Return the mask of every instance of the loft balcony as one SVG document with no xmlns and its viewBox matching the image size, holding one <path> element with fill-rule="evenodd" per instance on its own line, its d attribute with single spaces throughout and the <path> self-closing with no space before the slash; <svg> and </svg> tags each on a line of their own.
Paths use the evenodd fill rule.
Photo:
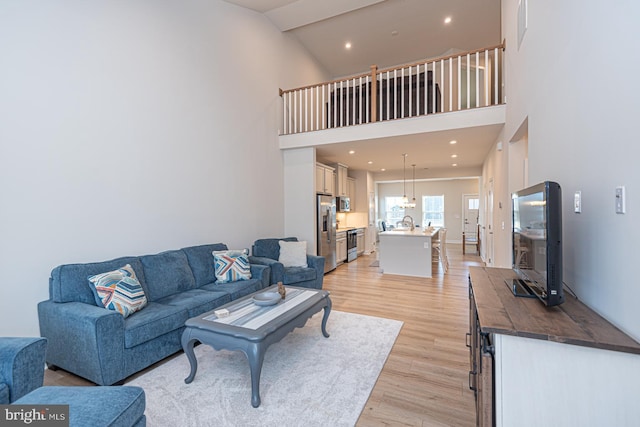
<svg viewBox="0 0 640 427">
<path fill-rule="evenodd" d="M 282 119 L 279 147 L 283 149 L 410 134 L 500 124 L 504 123 L 503 62 L 504 44 L 496 46 L 460 53 L 422 62 L 381 69 L 374 65 L 369 72 L 341 79 L 288 90 L 280 90 L 282 101 Z"/>
</svg>

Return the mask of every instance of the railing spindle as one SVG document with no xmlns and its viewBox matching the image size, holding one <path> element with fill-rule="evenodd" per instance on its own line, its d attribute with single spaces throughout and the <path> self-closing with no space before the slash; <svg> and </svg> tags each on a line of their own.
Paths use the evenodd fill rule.
<svg viewBox="0 0 640 427">
<path fill-rule="evenodd" d="M 453 93 L 453 58 L 449 58 L 449 111 L 452 111 Z"/>
<path fill-rule="evenodd" d="M 388 71 L 387 73 L 386 87 L 387 89 L 387 98 L 385 103 L 386 105 L 386 120 L 390 120 L 391 116 L 390 118 L 391 110 L 390 112 L 391 107 L 390 92 L 390 76 Z"/>
<path fill-rule="evenodd" d="M 475 107 L 477 108 L 479 105 L 480 88 L 479 83 L 479 69 L 480 71 L 479 64 L 479 52 L 475 52 L 476 68 L 476 79 L 475 86 L 476 96 Z"/>
<path fill-rule="evenodd" d="M 365 99 L 365 117 L 366 115 L 365 123 L 370 123 L 370 119 L 371 121 L 369 110 L 373 111 L 374 109 L 371 105 L 371 103 L 369 93 L 369 77 L 368 75 L 365 79 L 365 88 L 366 86 L 365 94 L 366 98 Z M 373 93 L 374 88 L 372 86 L 372 90 L 371 93 Z"/>
<path fill-rule="evenodd" d="M 424 89 L 423 87 L 424 97 L 423 107 L 424 109 L 423 114 L 426 115 L 428 114 L 428 64 L 426 61 L 424 64 Z"/>
<path fill-rule="evenodd" d="M 337 126 L 342 127 L 344 123 L 344 100 L 343 102 L 344 96 L 344 81 L 340 81 L 339 109 L 339 122 Z"/>
<path fill-rule="evenodd" d="M 377 66 L 373 65 L 370 67 L 371 71 L 371 89 L 369 92 L 369 76 L 367 76 L 367 116 L 369 116 L 369 111 L 371 111 L 371 116 L 370 118 L 371 122 L 377 121 L 377 104 L 381 104 L 380 99 L 377 94 L 378 80 Z"/>
<path fill-rule="evenodd" d="M 334 113 L 333 122 L 333 127 L 337 128 L 339 124 L 338 119 L 338 84 L 334 82 L 333 87 L 333 103 L 334 107 L 333 109 Z"/>
<path fill-rule="evenodd" d="M 405 114 L 404 109 L 405 99 L 404 80 L 405 72 L 404 74 L 405 68 L 402 68 L 401 73 L 401 83 L 400 87 L 401 95 L 401 113 L 400 117 L 402 118 L 406 117 L 403 115 Z"/>
<path fill-rule="evenodd" d="M 409 79 L 408 83 L 408 87 L 409 105 L 408 117 L 412 117 L 414 116 L 413 109 L 414 100 L 413 100 L 415 92 L 413 88 L 413 67 L 409 65 L 409 72 L 408 79 Z"/>
<path fill-rule="evenodd" d="M 485 53 L 484 64 L 484 81 L 485 91 L 484 89 L 485 97 L 485 106 L 489 106 L 490 100 L 490 94 L 489 87 L 490 77 L 488 74 L 489 68 L 488 49 L 483 52 Z"/>
<path fill-rule="evenodd" d="M 444 83 L 445 79 L 444 74 L 444 61 L 440 59 L 440 82 L 439 87 L 442 87 Z M 440 112 L 444 112 L 444 102 L 441 95 L 439 104 L 438 104 Z M 434 89 L 435 91 L 435 87 L 434 85 Z"/>
<path fill-rule="evenodd" d="M 287 113 L 286 115 L 287 107 L 287 99 L 286 95 L 282 97 L 282 92 L 281 90 L 282 103 L 283 107 L 282 112 L 282 116 L 283 120 L 282 125 L 282 134 L 287 134 Z"/>
<path fill-rule="evenodd" d="M 301 105 L 302 109 L 304 112 L 304 130 L 306 133 L 308 126 L 308 90 L 309 89 L 305 88 L 304 93 L 304 105 Z"/>
<path fill-rule="evenodd" d="M 346 82 L 342 81 L 341 84 L 341 99 L 345 115 L 341 114 L 341 126 L 349 126 L 349 109 L 350 107 L 348 89 L 349 91 L 349 83 L 347 80 Z M 346 93 L 343 84 L 343 83 L 346 83 Z M 341 108 L 341 112 L 343 111 Z"/>
<path fill-rule="evenodd" d="M 494 53 L 494 75 L 495 83 L 494 81 L 495 101 L 495 105 L 499 105 L 501 102 L 499 99 L 499 95 L 498 74 L 499 70 L 498 65 L 498 48 L 495 48 Z"/>
<path fill-rule="evenodd" d="M 351 125 L 355 125 L 356 123 L 355 118 L 356 118 L 355 114 L 356 110 L 356 82 L 355 78 L 353 79 L 352 80 L 352 88 L 349 92 L 349 96 L 351 96 L 351 92 L 353 94 L 352 107 L 352 120 Z"/>
<path fill-rule="evenodd" d="M 319 87 L 319 88 L 322 100 L 319 108 L 319 112 L 321 119 L 319 123 L 319 129 L 325 129 L 325 86 L 324 85 L 320 86 Z"/>
<path fill-rule="evenodd" d="M 462 109 L 462 103 L 461 105 L 462 99 L 462 72 L 461 74 L 462 69 L 461 65 L 462 61 L 462 56 L 458 56 L 458 79 L 457 77 L 458 83 L 458 104 L 456 110 L 456 111 Z"/>
<path fill-rule="evenodd" d="M 398 99 L 397 92 L 398 86 L 397 81 L 398 83 L 397 76 L 397 70 L 398 69 L 394 70 L 394 117 L 392 118 L 396 119 L 397 117 L 397 109 Z"/>
<path fill-rule="evenodd" d="M 466 109 L 470 108 L 470 76 L 471 72 L 470 61 L 470 54 L 466 54 L 466 76 L 467 90 Z"/>
<path fill-rule="evenodd" d="M 432 78 L 432 108 L 431 113 L 435 113 L 436 111 L 436 92 L 435 88 L 436 74 L 436 64 L 434 61 L 432 64 L 433 71 Z"/>
<path fill-rule="evenodd" d="M 360 76 L 359 79 L 359 84 L 358 88 L 359 92 L 359 99 L 358 97 L 359 103 L 359 112 L 358 116 L 359 120 L 358 119 L 359 124 L 363 124 L 363 114 L 362 116 L 363 111 L 364 93 L 362 83 L 362 76 Z"/>
</svg>

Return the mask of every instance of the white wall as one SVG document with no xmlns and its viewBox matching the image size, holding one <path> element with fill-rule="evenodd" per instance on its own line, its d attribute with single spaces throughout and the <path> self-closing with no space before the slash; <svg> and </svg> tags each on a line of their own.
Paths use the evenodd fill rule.
<svg viewBox="0 0 640 427">
<path fill-rule="evenodd" d="M 411 216 L 414 220 L 415 224 L 419 224 L 421 227 L 427 225 L 422 223 L 422 208 L 421 201 L 423 195 L 444 195 L 445 205 L 445 226 L 447 230 L 447 242 L 462 243 L 463 203 L 463 194 L 480 194 L 478 178 L 466 178 L 464 179 L 451 179 L 420 181 L 416 181 L 415 188 L 416 208 L 405 209 L 405 214 Z M 378 206 L 378 214 L 381 218 L 385 214 L 384 197 L 403 197 L 403 182 L 397 182 L 389 183 L 379 182 L 377 186 Z M 407 181 L 406 188 L 408 198 L 413 199 L 413 182 Z"/>
<path fill-rule="evenodd" d="M 640 84 L 635 72 L 640 66 L 640 57 L 637 53 L 637 42 L 640 38 L 640 3 L 628 0 L 616 2 L 586 2 L 578 0 L 529 2 L 529 25 L 521 47 L 517 48 L 516 29 L 517 0 L 502 0 L 503 33 L 507 40 L 506 91 L 508 97 L 506 135 L 508 141 L 524 119 L 528 117 L 529 184 L 551 179 L 561 184 L 563 192 L 563 212 L 564 280 L 586 304 L 636 339 L 640 341 L 640 318 L 637 269 L 633 257 L 640 235 L 638 223 L 640 202 L 637 136 Z M 617 185 L 626 185 L 627 214 L 616 214 L 614 208 L 614 190 Z M 582 192 L 583 210 L 581 214 L 573 213 L 573 194 L 578 190 Z"/>
<path fill-rule="evenodd" d="M 285 209 L 284 214 L 285 224 L 284 235 L 275 235 L 266 237 L 286 237 L 293 236 L 298 238 L 298 240 L 307 242 L 307 253 L 317 255 L 317 202 L 315 190 L 315 148 L 301 148 L 283 151 L 284 163 L 284 180 L 285 196 L 284 205 Z"/>
<path fill-rule="evenodd" d="M 224 242 L 233 247 L 248 247 L 257 237 L 283 234 L 283 161 L 278 145 L 279 104 L 278 87 L 294 86 L 317 78 L 323 71 L 314 68 L 314 62 L 296 41 L 281 33 L 263 15 L 216 0 L 109 2 L 56 1 L 4 2 L 0 5 L 0 94 L 0 270 L 4 278 L 0 290 L 0 335 L 38 335 L 36 303 L 48 297 L 48 279 L 51 269 L 62 263 L 98 261 L 125 255 L 139 255 L 208 242 Z"/>
<path fill-rule="evenodd" d="M 482 235 L 482 251 L 483 260 L 492 267 L 500 267 L 511 268 L 511 199 L 509 185 L 509 153 L 511 145 L 503 141 L 505 133 L 501 132 L 498 139 L 489 152 L 483 166 L 483 176 L 482 180 L 484 187 L 482 192 L 483 210 L 481 215 Z M 493 204 L 492 208 L 485 202 L 489 197 L 490 185 L 493 185 Z M 487 211 L 485 215 L 485 206 Z"/>
</svg>

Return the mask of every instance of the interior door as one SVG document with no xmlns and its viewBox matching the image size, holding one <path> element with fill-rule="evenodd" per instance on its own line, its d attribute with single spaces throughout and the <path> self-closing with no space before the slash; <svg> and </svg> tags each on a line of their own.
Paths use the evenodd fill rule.
<svg viewBox="0 0 640 427">
<path fill-rule="evenodd" d="M 477 232 L 477 227 L 479 216 L 479 197 L 476 193 L 472 195 L 463 195 L 463 222 L 464 220 L 463 229 L 466 236 L 471 236 L 475 237 Z"/>
<path fill-rule="evenodd" d="M 378 230 L 376 224 L 375 199 L 375 192 L 369 192 L 368 199 L 368 221 L 367 234 L 365 238 L 365 252 L 368 253 L 374 252 L 377 248 L 376 249 L 377 240 L 377 236 Z"/>
<path fill-rule="evenodd" d="M 488 267 L 493 266 L 493 253 L 494 249 L 493 230 L 493 216 L 494 184 L 493 179 L 489 179 L 486 195 L 487 199 L 485 204 L 486 212 L 485 219 L 486 217 L 487 224 L 484 230 L 484 236 L 482 240 L 486 241 L 485 254 L 485 261 Z"/>
</svg>

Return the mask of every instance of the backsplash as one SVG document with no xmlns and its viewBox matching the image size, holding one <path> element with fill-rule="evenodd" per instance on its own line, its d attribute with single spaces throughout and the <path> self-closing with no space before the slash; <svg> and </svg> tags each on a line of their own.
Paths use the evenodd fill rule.
<svg viewBox="0 0 640 427">
<path fill-rule="evenodd" d="M 347 227 L 363 228 L 367 227 L 368 223 L 367 218 L 367 214 L 360 212 L 351 212 L 349 213 L 337 213 L 336 218 L 338 222 L 338 228 L 349 228 Z"/>
</svg>

